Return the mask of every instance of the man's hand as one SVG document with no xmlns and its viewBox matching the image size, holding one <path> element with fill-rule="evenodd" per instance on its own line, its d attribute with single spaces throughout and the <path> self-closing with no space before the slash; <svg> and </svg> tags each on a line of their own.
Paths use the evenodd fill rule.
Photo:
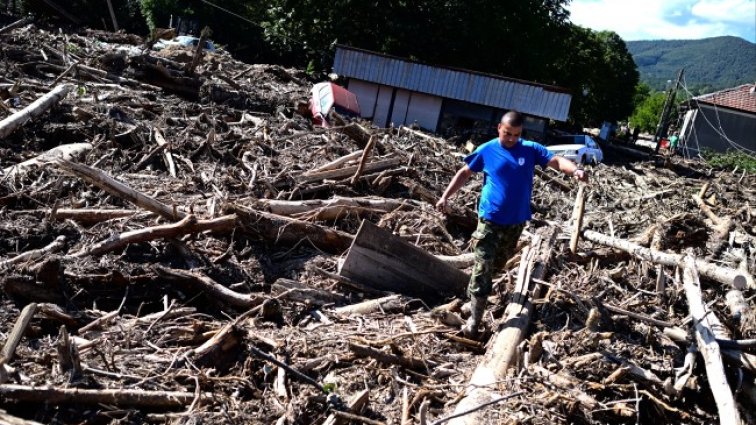
<svg viewBox="0 0 756 425">
<path fill-rule="evenodd" d="M 587 183 L 588 181 L 588 176 L 587 172 L 583 169 L 582 168 L 578 168 L 573 172 L 572 176 L 578 180 Z"/>
<path fill-rule="evenodd" d="M 436 209 L 440 212 L 447 214 L 449 210 L 448 202 L 446 198 L 442 196 L 436 204 Z"/>
</svg>

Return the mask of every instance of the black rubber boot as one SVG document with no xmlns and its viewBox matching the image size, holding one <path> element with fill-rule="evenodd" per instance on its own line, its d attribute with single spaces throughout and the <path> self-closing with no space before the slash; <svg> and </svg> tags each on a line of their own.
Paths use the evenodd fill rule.
<svg viewBox="0 0 756 425">
<path fill-rule="evenodd" d="M 478 329 L 487 303 L 486 297 L 477 297 L 473 296 L 471 299 L 471 303 L 470 307 L 471 313 L 466 323 L 462 328 L 462 331 L 465 337 L 473 339 L 478 337 Z"/>
</svg>

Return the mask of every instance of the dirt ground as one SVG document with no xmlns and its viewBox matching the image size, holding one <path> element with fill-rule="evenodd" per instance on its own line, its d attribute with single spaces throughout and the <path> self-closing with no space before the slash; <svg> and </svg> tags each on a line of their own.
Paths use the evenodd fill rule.
<svg viewBox="0 0 756 425">
<path fill-rule="evenodd" d="M 89 31 L 69 33 L 28 24 L 0 34 L 0 124 L 54 89 L 64 87 L 61 99 L 0 140 L 0 333 L 5 344 L 0 359 L 0 423 L 91 424 L 226 424 L 420 423 L 421 405 L 427 407 L 427 424 L 448 417 L 468 391 L 471 376 L 504 328 L 525 247 L 545 231 L 555 233 L 538 293 L 533 293 L 533 318 L 506 376 L 490 390 L 513 397 L 479 409 L 477 422 L 522 424 L 717 423 L 720 416 L 705 363 L 697 348 L 681 266 L 660 265 L 637 254 L 582 237 L 574 254 L 568 248 L 577 183 L 551 170 L 536 175 L 531 220 L 520 242 L 521 250 L 499 274 L 484 320 L 487 330 L 478 342 L 462 338 L 458 324 L 466 317 L 463 294 L 446 298 L 397 290 L 390 293 L 339 277 L 338 268 L 364 219 L 435 255 L 464 258 L 474 226 L 479 176 L 460 191 L 448 216 L 435 211 L 434 204 L 462 162 L 465 148 L 413 129 L 371 127 L 369 122 L 349 121 L 329 129 L 316 128 L 296 110 L 313 82 L 302 70 L 238 62 L 225 52 L 150 51 L 137 36 Z M 583 229 L 668 254 L 685 254 L 751 278 L 756 264 L 756 175 L 605 144 L 606 163 L 590 166 Z M 726 379 L 744 423 L 754 423 L 753 287 L 737 288 L 702 274 L 700 280 L 706 314 L 716 317 Z M 49 154 L 30 166 L 18 165 L 56 147 L 87 142 L 66 160 Z M 369 398 L 351 420 L 337 416 L 354 395 L 366 390 Z M 388 295 L 392 299 L 371 312 L 347 314 L 343 308 Z M 351 153 L 354 162 L 331 166 L 347 174 L 313 171 Z M 739 313 L 726 302 L 738 295 L 745 300 Z M 21 326 L 22 336 L 15 347 L 11 343 L 14 326 Z M 335 208 L 316 201 L 353 200 Z"/>
</svg>

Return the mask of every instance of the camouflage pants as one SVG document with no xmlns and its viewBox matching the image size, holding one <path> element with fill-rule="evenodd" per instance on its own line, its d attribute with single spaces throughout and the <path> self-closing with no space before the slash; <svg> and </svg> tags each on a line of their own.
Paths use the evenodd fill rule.
<svg viewBox="0 0 756 425">
<path fill-rule="evenodd" d="M 474 250 L 475 262 L 467 292 L 469 296 L 483 297 L 490 295 L 492 288 L 492 274 L 505 265 L 508 260 L 513 256 L 515 248 L 525 224 L 507 225 L 499 225 L 483 219 L 479 219 L 478 226 L 472 237 L 472 245 Z"/>
</svg>

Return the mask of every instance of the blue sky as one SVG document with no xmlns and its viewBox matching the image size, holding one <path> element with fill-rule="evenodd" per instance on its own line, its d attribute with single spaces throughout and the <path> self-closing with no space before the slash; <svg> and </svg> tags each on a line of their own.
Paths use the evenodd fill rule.
<svg viewBox="0 0 756 425">
<path fill-rule="evenodd" d="M 666 39 L 697 39 L 728 35 L 740 37 L 752 42 L 756 43 L 756 0 L 572 0 L 568 7 L 571 14 L 570 20 L 575 24 L 595 30 L 610 30 L 615 32 L 626 41 Z"/>
</svg>

